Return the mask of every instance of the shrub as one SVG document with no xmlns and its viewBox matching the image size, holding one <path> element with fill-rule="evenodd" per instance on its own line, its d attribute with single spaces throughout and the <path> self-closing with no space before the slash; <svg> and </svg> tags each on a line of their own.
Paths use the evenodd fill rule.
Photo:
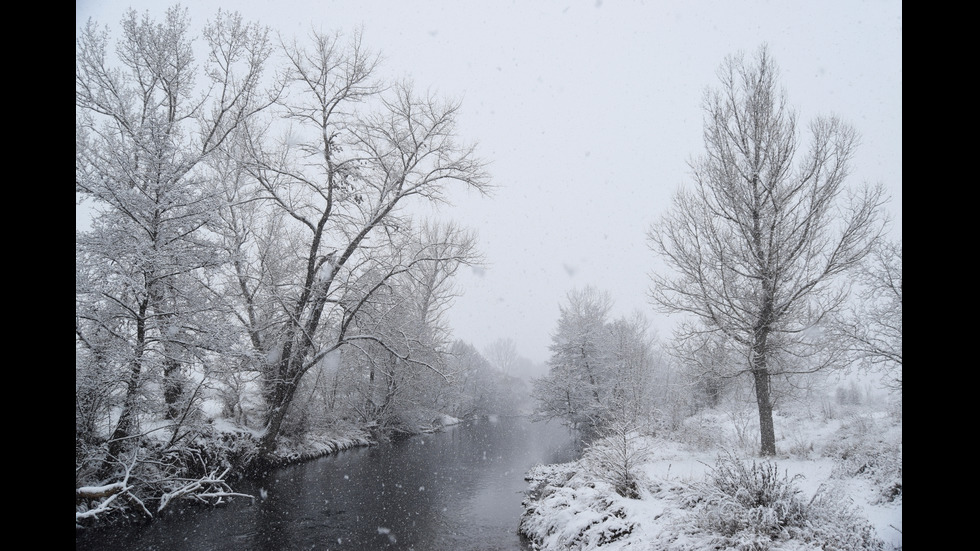
<svg viewBox="0 0 980 551">
<path fill-rule="evenodd" d="M 639 497 L 638 481 L 639 469 L 650 455 L 650 447 L 632 424 L 624 421 L 615 421 L 606 430 L 606 435 L 589 446 L 584 455 L 585 463 L 594 476 L 611 484 L 620 496 L 635 499 Z"/>
<path fill-rule="evenodd" d="M 855 381 L 851 381 L 847 388 L 840 386 L 836 388 L 836 399 L 838 404 L 843 405 L 860 405 L 862 402 L 862 394 L 860 389 Z"/>
<path fill-rule="evenodd" d="M 817 544 L 823 551 L 839 551 L 860 550 L 879 551 L 884 549 L 884 543 L 877 536 L 874 528 L 867 519 L 861 517 L 850 498 L 835 488 L 822 485 L 811 501 L 807 510 L 808 532 L 804 533 L 805 541 Z"/>
<path fill-rule="evenodd" d="M 845 497 L 829 490 L 820 491 L 809 503 L 805 501 L 795 482 L 801 475 L 790 477 L 785 473 L 780 476 L 777 464 L 769 462 L 747 464 L 730 454 L 720 456 L 712 470 L 707 484 L 695 489 L 699 494 L 694 525 L 700 530 L 715 535 L 715 548 L 728 548 L 749 551 L 767 551 L 778 542 L 797 541 L 828 551 L 858 550 L 877 551 L 883 550 L 883 542 L 876 537 L 873 528 L 867 520 L 860 517 Z"/>
<path fill-rule="evenodd" d="M 871 481 L 879 491 L 878 503 L 899 501 L 902 496 L 902 449 L 900 428 L 877 422 L 872 417 L 855 415 L 848 418 L 831 442 L 823 448 L 823 454 L 836 460 L 833 474 L 834 478 L 862 477 Z"/>
<path fill-rule="evenodd" d="M 685 444 L 698 451 L 706 451 L 723 447 L 728 443 L 729 439 L 727 432 L 722 420 L 718 414 L 708 414 L 702 412 L 685 420 L 672 437 L 676 440 Z"/>
<path fill-rule="evenodd" d="M 759 463 L 753 461 L 750 467 L 729 453 L 719 458 L 709 477 L 710 484 L 707 502 L 714 505 L 704 509 L 704 528 L 731 538 L 746 531 L 772 538 L 778 537 L 784 527 L 801 524 L 805 506 L 800 497 L 801 491 L 793 484 L 799 475 L 789 479 L 787 474 L 779 477 L 777 464 L 769 462 Z"/>
<path fill-rule="evenodd" d="M 524 510 L 519 525 L 519 532 L 527 547 L 538 549 L 599 549 L 621 540 L 628 542 L 636 527 L 626 509 L 626 501 L 611 493 L 602 485 L 597 485 L 591 473 L 586 469 L 579 469 L 582 461 L 572 463 L 541 466 L 531 469 L 525 478 L 530 482 L 528 496 L 522 503 Z"/>
<path fill-rule="evenodd" d="M 796 431 L 791 434 L 789 441 L 789 452 L 790 454 L 804 459 L 809 458 L 814 451 L 815 446 L 813 441 L 807 437 L 806 433 L 800 431 Z"/>
</svg>

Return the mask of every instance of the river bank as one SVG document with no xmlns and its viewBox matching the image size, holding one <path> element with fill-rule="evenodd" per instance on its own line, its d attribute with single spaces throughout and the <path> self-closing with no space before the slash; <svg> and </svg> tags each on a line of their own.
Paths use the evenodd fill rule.
<svg viewBox="0 0 980 551">
<path fill-rule="evenodd" d="M 447 427 L 460 424 L 464 420 L 442 413 L 426 424 L 416 424 L 410 430 L 403 427 L 387 431 L 381 431 L 374 425 L 347 425 L 329 430 L 311 431 L 303 435 L 300 439 L 281 438 L 273 459 L 275 467 L 282 467 L 327 456 L 340 451 L 363 446 L 373 446 L 396 435 L 409 436 L 435 433 Z M 238 428 L 233 426 L 226 426 L 225 432 L 240 432 Z"/>
<path fill-rule="evenodd" d="M 902 425 L 900 413 L 861 406 L 839 417 L 826 419 L 807 415 L 781 414 L 777 419 L 783 432 L 778 440 L 779 457 L 759 458 L 752 440 L 741 446 L 728 420 L 719 412 L 705 412 L 688 420 L 679 432 L 659 436 L 635 435 L 626 440 L 595 445 L 573 462 L 538 466 L 526 473 L 527 489 L 520 525 L 521 533 L 540 551 L 649 549 L 663 551 L 690 551 L 700 549 L 747 549 L 795 551 L 826 549 L 891 551 L 902 550 Z M 636 496 L 627 497 L 618 493 L 610 475 L 610 456 L 629 469 L 636 482 Z M 610 446 L 620 453 L 609 455 Z"/>
<path fill-rule="evenodd" d="M 297 436 L 280 436 L 276 451 L 256 468 L 260 434 L 255 430 L 219 418 L 206 425 L 206 429 L 194 434 L 172 452 L 168 452 L 164 439 L 165 431 L 150 428 L 142 445 L 133 455 L 133 465 L 159 462 L 162 466 L 154 476 L 164 483 L 140 484 L 141 476 L 131 477 L 129 467 L 121 480 L 114 480 L 98 486 L 76 484 L 76 530 L 119 524 L 152 522 L 165 508 L 181 500 L 207 506 L 223 506 L 231 499 L 253 499 L 257 497 L 236 490 L 241 481 L 265 476 L 269 471 L 325 457 L 354 448 L 375 446 L 396 435 L 428 434 L 461 423 L 461 419 L 440 413 L 427 422 L 385 431 L 373 425 L 361 425 L 345 422 L 310 429 Z"/>
</svg>

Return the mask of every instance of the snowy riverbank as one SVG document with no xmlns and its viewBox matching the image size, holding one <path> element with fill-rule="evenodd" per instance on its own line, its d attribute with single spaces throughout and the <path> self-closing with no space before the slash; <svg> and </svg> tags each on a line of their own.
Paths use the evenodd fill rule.
<svg viewBox="0 0 980 551">
<path fill-rule="evenodd" d="M 379 434 L 376 427 L 347 424 L 339 424 L 329 429 L 322 429 L 305 433 L 299 440 L 281 436 L 274 458 L 273 463 L 278 466 L 284 466 L 318 458 L 351 448 L 377 445 L 379 438 L 388 438 L 388 433 Z M 413 424 L 412 430 L 399 430 L 394 433 L 421 434 L 436 432 L 443 428 L 461 423 L 461 419 L 445 414 L 438 414 L 430 422 Z M 227 434 L 244 434 L 245 430 L 238 426 L 225 422 L 218 422 L 218 431 Z M 258 436 L 252 433 L 252 437 Z"/>
<path fill-rule="evenodd" d="M 619 496 L 606 473 L 596 468 L 595 448 L 576 462 L 535 467 L 526 474 L 529 488 L 520 525 L 521 532 L 537 550 L 613 550 L 631 549 L 689 551 L 701 549 L 760 549 L 791 551 L 823 549 L 828 543 L 837 549 L 890 551 L 902 548 L 901 445 L 901 420 L 864 410 L 838 419 L 780 419 L 787 431 L 779 445 L 794 451 L 769 460 L 744 455 L 736 457 L 721 447 L 699 446 L 662 438 L 638 437 L 631 445 L 646 457 L 632 469 L 637 479 L 638 499 Z M 723 425 L 723 420 L 706 415 L 696 422 Z"/>
</svg>

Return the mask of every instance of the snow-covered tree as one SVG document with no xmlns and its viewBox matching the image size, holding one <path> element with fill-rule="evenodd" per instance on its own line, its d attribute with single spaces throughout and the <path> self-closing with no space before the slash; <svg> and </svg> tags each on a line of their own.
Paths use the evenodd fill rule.
<svg viewBox="0 0 980 551">
<path fill-rule="evenodd" d="M 130 10 L 121 21 L 122 36 L 113 43 L 109 31 L 90 20 L 79 32 L 76 42 L 76 196 L 95 211 L 90 229 L 76 234 L 76 338 L 85 362 L 82 375 L 91 381 L 106 381 L 105 373 L 112 371 L 120 384 L 121 411 L 109 443 L 109 457 L 117 456 L 139 431 L 138 416 L 149 376 L 158 379 L 167 418 L 178 423 L 186 409 L 189 366 L 206 364 L 205 355 L 221 346 L 222 332 L 214 326 L 207 274 L 223 261 L 205 227 L 220 201 L 203 185 L 206 160 L 262 105 L 257 96 L 262 69 L 271 51 L 265 28 L 243 22 L 237 14 L 221 12 L 204 27 L 202 49 L 206 58 L 198 65 L 187 11 L 173 6 L 160 23 Z"/>
<path fill-rule="evenodd" d="M 560 306 L 560 315 L 550 348 L 549 373 L 534 383 L 534 395 L 538 402 L 536 413 L 545 418 L 560 418 L 575 426 L 598 427 L 607 409 L 607 354 L 608 350 L 606 325 L 612 305 L 610 295 L 591 286 L 581 290 L 573 290 L 567 294 L 567 304 Z"/>
<path fill-rule="evenodd" d="M 451 384 L 448 389 L 451 394 L 448 402 L 452 405 L 446 410 L 458 418 L 468 418 L 492 415 L 511 415 L 527 410 L 529 391 L 525 381 L 502 372 L 488 360 L 471 344 L 458 340 L 452 344 L 448 358 L 449 373 Z"/>
<path fill-rule="evenodd" d="M 858 140 L 855 130 L 837 118 L 818 118 L 811 124 L 808 149 L 802 151 L 796 117 L 778 86 L 778 69 L 764 45 L 750 62 L 741 55 L 727 57 L 719 72 L 720 88 L 705 94 L 704 154 L 692 162 L 694 185 L 675 194 L 672 208 L 648 233 L 651 247 L 674 271 L 653 276 L 653 299 L 664 312 L 689 315 L 680 329 L 680 337 L 702 340 L 705 331 L 717 333 L 737 348 L 743 360 L 737 372 L 752 377 L 760 420 L 761 452 L 767 456 L 776 453 L 771 384 L 774 375 L 813 371 L 833 366 L 837 360 L 825 337 L 830 316 L 841 308 L 848 296 L 849 280 L 842 276 L 863 260 L 883 229 L 880 208 L 884 201 L 881 186 L 866 186 L 854 191 L 845 186 L 850 162 Z"/>
<path fill-rule="evenodd" d="M 650 385 L 653 380 L 652 344 L 648 322 L 639 314 L 610 321 L 609 316 L 613 303 L 608 293 L 590 286 L 570 291 L 567 296 L 567 304 L 560 306 L 560 315 L 550 348 L 549 373 L 533 382 L 533 395 L 537 401 L 536 414 L 542 418 L 558 418 L 572 425 L 600 431 L 614 419 L 627 419 L 631 424 L 650 416 Z"/>
<path fill-rule="evenodd" d="M 498 399 L 499 393 L 494 375 L 496 370 L 482 354 L 472 345 L 457 339 L 450 348 L 449 363 L 449 370 L 452 375 L 452 402 L 454 406 L 449 413 L 459 418 L 469 418 L 498 412 Z"/>
</svg>

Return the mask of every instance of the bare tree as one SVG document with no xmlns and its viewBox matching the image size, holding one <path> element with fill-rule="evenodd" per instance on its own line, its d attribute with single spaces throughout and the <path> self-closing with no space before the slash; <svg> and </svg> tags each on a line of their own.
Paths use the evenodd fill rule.
<svg viewBox="0 0 980 551">
<path fill-rule="evenodd" d="M 883 372 L 885 384 L 891 389 L 900 392 L 902 388 L 902 243 L 882 240 L 857 272 L 860 289 L 854 305 L 842 318 L 836 329 L 843 338 L 855 360 L 866 370 Z"/>
<path fill-rule="evenodd" d="M 712 408 L 720 406 L 722 396 L 726 388 L 730 386 L 731 378 L 739 372 L 739 366 L 731 364 L 741 362 L 741 357 L 726 340 L 723 334 L 706 331 L 702 339 L 690 338 L 676 342 L 671 352 L 684 368 L 683 375 L 690 386 L 693 412 L 705 406 Z"/>
<path fill-rule="evenodd" d="M 367 297 L 346 334 L 346 363 L 360 367 L 364 375 L 349 394 L 357 397 L 352 405 L 364 420 L 373 422 L 382 430 L 396 428 L 413 432 L 424 427 L 444 403 L 444 391 L 450 384 L 448 362 L 450 330 L 442 316 L 454 295 L 451 276 L 470 258 L 475 244 L 471 234 L 452 224 L 423 223 L 414 236 L 407 233 L 390 250 L 386 268 L 375 270 L 375 280 L 362 273 L 359 283 L 380 282 L 380 287 L 372 291 L 363 290 L 355 295 Z M 390 274 L 391 267 L 399 267 L 394 274 Z"/>
<path fill-rule="evenodd" d="M 583 455 L 584 464 L 591 470 L 596 477 L 611 484 L 619 495 L 633 499 L 640 498 L 639 485 L 642 475 L 642 467 L 652 454 L 652 447 L 644 437 L 644 420 L 635 418 L 614 418 L 604 432 L 604 436 L 591 443 L 586 449 Z"/>
<path fill-rule="evenodd" d="M 848 297 L 848 279 L 839 277 L 861 261 L 878 238 L 884 224 L 879 211 L 883 201 L 881 186 L 865 186 L 853 193 L 845 186 L 849 165 L 858 140 L 855 131 L 837 118 L 817 118 L 810 126 L 809 149 L 801 151 L 795 113 L 788 107 L 785 93 L 777 88 L 778 69 L 764 45 L 749 63 L 740 55 L 728 57 L 719 70 L 720 88 L 705 94 L 704 154 L 692 162 L 694 185 L 675 194 L 672 209 L 647 233 L 651 248 L 663 257 L 676 274 L 653 275 L 652 299 L 667 313 L 689 314 L 694 323 L 683 323 L 678 334 L 681 339 L 704 339 L 704 333 L 719 333 L 742 352 L 744 359 L 738 371 L 752 377 L 759 414 L 762 454 L 775 454 L 771 381 L 774 375 L 813 371 L 827 367 L 837 360 L 821 329 Z"/>
<path fill-rule="evenodd" d="M 514 375 L 518 364 L 519 358 L 515 342 L 509 338 L 500 338 L 487 345 L 484 350 L 484 356 L 489 362 L 503 373 L 510 375 Z"/>
<path fill-rule="evenodd" d="M 640 312 L 635 312 L 631 315 L 618 318 L 608 325 L 609 339 L 608 368 L 614 375 L 611 382 L 611 404 L 618 420 L 635 427 L 649 427 L 654 415 L 655 400 L 653 386 L 659 370 L 655 360 L 656 354 L 654 348 L 655 337 L 652 333 L 649 320 Z"/>
<path fill-rule="evenodd" d="M 412 200 L 444 201 L 444 187 L 453 181 L 486 192 L 489 185 L 483 163 L 475 157 L 474 147 L 457 144 L 456 119 L 460 104 L 428 95 L 418 96 L 410 83 L 380 84 L 375 75 L 378 59 L 362 45 L 360 32 L 348 37 L 313 32 L 309 47 L 294 42 L 282 45 L 286 63 L 282 78 L 283 91 L 267 126 L 250 125 L 245 140 L 244 170 L 257 185 L 258 199 L 285 215 L 282 220 L 290 226 L 279 234 L 290 238 L 288 244 L 276 244 L 281 255 L 294 255 L 299 269 L 288 274 L 279 286 L 263 293 L 277 300 L 280 313 L 274 331 L 258 332 L 247 315 L 242 317 L 248 324 L 266 380 L 268 408 L 260 448 L 262 457 L 269 458 L 303 376 L 329 353 L 353 342 L 371 341 L 401 361 L 407 361 L 406 348 L 390 336 L 368 332 L 366 315 L 383 307 L 394 279 L 430 262 L 468 261 L 467 253 L 456 247 L 412 249 L 412 255 L 398 249 L 414 222 L 404 212 Z M 263 284 L 252 267 L 247 290 Z M 274 131 L 282 129 L 281 138 L 274 142 Z"/>
<path fill-rule="evenodd" d="M 450 346 L 451 330 L 444 316 L 459 292 L 453 280 L 461 265 L 477 265 L 482 259 L 477 250 L 476 235 L 453 222 L 443 223 L 423 221 L 419 228 L 415 246 L 428 252 L 420 251 L 419 260 L 401 279 L 400 286 L 420 327 L 425 328 L 427 341 L 442 351 Z"/>
</svg>

